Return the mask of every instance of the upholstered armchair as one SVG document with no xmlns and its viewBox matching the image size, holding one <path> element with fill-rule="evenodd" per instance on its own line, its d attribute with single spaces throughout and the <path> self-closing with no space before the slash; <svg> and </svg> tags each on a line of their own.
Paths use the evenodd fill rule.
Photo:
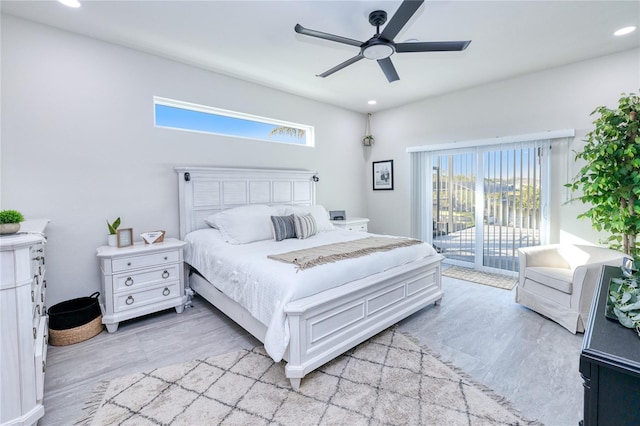
<svg viewBox="0 0 640 426">
<path fill-rule="evenodd" d="M 584 331 L 589 315 L 590 307 L 603 265 L 621 266 L 623 258 L 629 257 L 622 253 L 602 247 L 585 245 L 555 244 L 549 245 L 519 248 L 519 279 L 515 301 L 545 316 L 561 325 L 573 333 Z"/>
</svg>

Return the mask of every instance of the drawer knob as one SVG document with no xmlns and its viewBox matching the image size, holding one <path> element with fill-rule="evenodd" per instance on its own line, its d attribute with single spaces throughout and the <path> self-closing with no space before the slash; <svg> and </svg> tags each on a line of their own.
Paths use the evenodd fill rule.
<svg viewBox="0 0 640 426">
<path fill-rule="evenodd" d="M 134 281 L 132 278 L 133 277 L 128 277 L 125 281 L 125 285 L 128 286 L 129 286 L 133 285 Z"/>
<path fill-rule="evenodd" d="M 131 266 L 132 264 L 133 263 L 129 262 L 128 261 L 127 266 Z"/>
<path fill-rule="evenodd" d="M 170 290 L 166 287 L 165 287 L 162 294 L 165 296 L 168 296 L 170 294 Z"/>
<path fill-rule="evenodd" d="M 33 327 L 33 338 L 36 339 L 37 335 L 37 331 L 36 327 Z"/>
<path fill-rule="evenodd" d="M 164 256 L 164 260 L 168 260 L 168 257 L 166 256 Z"/>
<path fill-rule="evenodd" d="M 132 296 L 128 296 L 125 302 L 128 305 L 130 305 L 134 303 L 134 298 Z"/>
<path fill-rule="evenodd" d="M 36 258 L 32 258 L 32 260 L 39 261 L 41 260 L 41 257 L 39 256 L 34 257 Z"/>
<path fill-rule="evenodd" d="M 167 278 L 171 275 L 170 274 L 167 270 L 164 270 L 162 274 L 162 278 L 166 279 Z"/>
</svg>

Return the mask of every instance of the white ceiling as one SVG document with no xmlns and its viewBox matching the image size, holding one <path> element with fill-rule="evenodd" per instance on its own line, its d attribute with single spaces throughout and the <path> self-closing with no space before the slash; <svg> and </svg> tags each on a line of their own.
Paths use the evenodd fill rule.
<svg viewBox="0 0 640 426">
<path fill-rule="evenodd" d="M 376 31 L 368 22 L 369 12 L 380 9 L 388 12 L 389 20 L 402 1 L 183 1 L 83 1 L 79 9 L 71 9 L 55 1 L 4 1 L 0 3 L 2 12 L 155 54 L 359 112 L 374 112 L 445 93 L 548 68 L 625 50 L 640 46 L 640 30 L 621 38 L 612 36 L 615 29 L 629 25 L 640 26 L 640 1 L 426 1 L 395 39 L 397 43 L 412 39 L 420 41 L 473 40 L 464 52 L 396 53 L 391 57 L 400 77 L 398 81 L 389 84 L 375 61 L 364 59 L 326 78 L 315 76 L 358 54 L 359 48 L 296 34 L 293 28 L 297 22 L 305 27 L 363 41 L 369 39 Z M 368 99 L 377 99 L 377 106 L 368 106 Z"/>
</svg>

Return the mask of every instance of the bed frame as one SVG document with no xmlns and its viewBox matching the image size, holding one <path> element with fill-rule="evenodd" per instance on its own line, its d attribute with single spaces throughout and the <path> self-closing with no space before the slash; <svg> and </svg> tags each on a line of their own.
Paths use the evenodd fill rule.
<svg viewBox="0 0 640 426">
<path fill-rule="evenodd" d="M 297 390 L 303 377 L 315 369 L 431 303 L 439 304 L 443 296 L 441 285 L 441 255 L 435 255 L 379 273 L 309 297 L 290 302 L 285 308 L 290 329 L 290 342 L 284 358 L 287 362 L 285 373 L 293 388 Z M 209 215 L 222 210 L 248 204 L 315 205 L 315 184 L 317 180 L 315 173 L 303 170 L 241 169 L 206 167 L 176 167 L 179 183 L 180 237 L 184 238 L 187 233 L 207 226 L 204 220 Z M 263 343 L 266 335 L 266 326 L 253 318 L 249 312 L 225 295 L 195 271 L 186 274 L 192 289 Z"/>
</svg>

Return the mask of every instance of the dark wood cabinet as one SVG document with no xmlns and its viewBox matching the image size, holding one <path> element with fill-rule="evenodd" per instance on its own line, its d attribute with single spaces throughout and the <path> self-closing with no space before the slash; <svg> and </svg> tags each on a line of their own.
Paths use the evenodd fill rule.
<svg viewBox="0 0 640 426">
<path fill-rule="evenodd" d="M 584 382 L 584 426 L 591 426 L 633 426 L 640 426 L 640 337 L 632 330 L 624 327 L 617 322 L 604 317 L 610 278 L 623 276 L 619 267 L 605 266 L 602 271 L 600 282 L 596 290 L 584 339 L 580 359 L 580 372 Z"/>
</svg>

